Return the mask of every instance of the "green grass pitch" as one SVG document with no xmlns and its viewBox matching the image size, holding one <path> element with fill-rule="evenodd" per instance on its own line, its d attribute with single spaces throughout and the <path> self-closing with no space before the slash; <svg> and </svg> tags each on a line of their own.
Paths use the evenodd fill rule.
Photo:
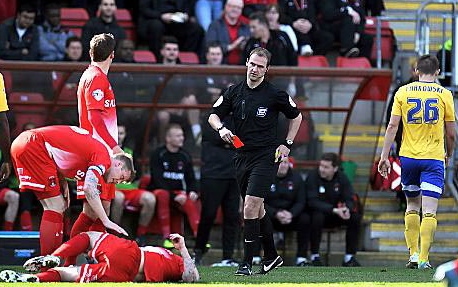
<svg viewBox="0 0 458 287">
<path fill-rule="evenodd" d="M 221 268 L 203 267 L 199 267 L 201 278 L 201 282 L 196 284 L 180 284 L 172 283 L 154 284 L 154 286 L 174 286 L 178 285 L 183 286 L 187 285 L 197 287 L 220 286 L 238 287 L 244 285 L 250 287 L 297 287 L 302 286 L 309 287 L 335 287 L 339 286 L 358 287 L 384 286 L 385 287 L 421 287 L 425 286 L 438 287 L 446 286 L 442 283 L 432 281 L 433 270 L 414 270 L 402 268 L 386 267 L 367 267 L 355 268 L 333 267 L 282 267 L 266 275 L 256 275 L 248 277 L 239 277 L 233 275 L 236 268 L 219 267 Z M 55 287 L 66 286 L 75 286 L 76 283 L 0 283 L 0 286 L 13 287 L 38 285 Z M 152 286 L 151 284 L 143 283 L 90 283 L 90 286 L 130 286 L 141 287 Z M 0 270 L 7 269 L 13 269 L 20 271 L 20 267 L 14 267 L 14 268 L 3 266 Z"/>
</svg>

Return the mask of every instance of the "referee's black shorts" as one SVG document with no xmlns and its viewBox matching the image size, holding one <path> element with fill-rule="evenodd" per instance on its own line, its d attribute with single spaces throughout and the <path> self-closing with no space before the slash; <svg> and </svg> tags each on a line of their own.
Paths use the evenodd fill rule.
<svg viewBox="0 0 458 287">
<path fill-rule="evenodd" d="M 265 198 L 270 189 L 277 171 L 278 165 L 274 163 L 275 157 L 275 153 L 276 147 L 269 147 L 264 149 L 248 151 L 238 152 L 235 157 L 236 175 L 242 197 L 248 195 Z"/>
</svg>

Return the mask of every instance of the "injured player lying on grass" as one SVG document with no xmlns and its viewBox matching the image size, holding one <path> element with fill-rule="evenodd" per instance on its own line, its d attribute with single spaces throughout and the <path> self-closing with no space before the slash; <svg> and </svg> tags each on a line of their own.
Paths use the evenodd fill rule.
<svg viewBox="0 0 458 287">
<path fill-rule="evenodd" d="M 178 234 L 171 234 L 170 239 L 176 249 L 180 252 L 181 257 L 166 249 L 152 246 L 138 247 L 135 241 L 120 238 L 111 234 L 91 231 L 79 234 L 63 244 L 50 255 L 35 257 L 26 261 L 24 265 L 25 270 L 31 272 L 42 271 L 36 274 L 18 273 L 12 270 L 4 270 L 0 272 L 0 281 L 7 282 L 78 282 L 82 283 L 89 282 L 167 282 L 174 281 L 195 282 L 199 280 L 199 273 L 186 247 L 184 238 Z M 66 258 L 87 252 L 89 258 L 94 259 L 97 263 L 78 266 L 60 267 Z"/>
</svg>

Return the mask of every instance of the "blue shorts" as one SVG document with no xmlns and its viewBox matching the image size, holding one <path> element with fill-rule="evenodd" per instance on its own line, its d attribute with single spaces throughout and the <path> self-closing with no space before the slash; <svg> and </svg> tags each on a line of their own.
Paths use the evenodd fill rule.
<svg viewBox="0 0 458 287">
<path fill-rule="evenodd" d="M 402 187 L 407 197 L 415 197 L 421 194 L 425 196 L 436 198 L 440 198 L 443 190 L 445 178 L 445 174 L 444 161 L 429 159 L 415 159 L 404 157 L 400 157 L 401 165 L 401 181 Z"/>
</svg>

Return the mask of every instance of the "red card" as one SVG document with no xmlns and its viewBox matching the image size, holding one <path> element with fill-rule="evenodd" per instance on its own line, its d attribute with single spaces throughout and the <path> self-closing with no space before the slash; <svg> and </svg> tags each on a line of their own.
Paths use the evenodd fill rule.
<svg viewBox="0 0 458 287">
<path fill-rule="evenodd" d="M 233 144 L 235 148 L 239 148 L 244 146 L 244 143 L 237 137 L 239 136 L 233 136 Z"/>
</svg>

